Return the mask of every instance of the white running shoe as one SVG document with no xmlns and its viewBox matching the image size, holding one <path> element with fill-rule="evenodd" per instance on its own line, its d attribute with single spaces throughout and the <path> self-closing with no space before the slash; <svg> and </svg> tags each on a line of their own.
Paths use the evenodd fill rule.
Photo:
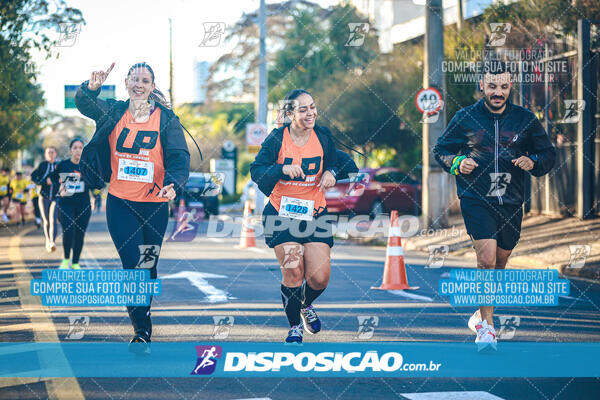
<svg viewBox="0 0 600 400">
<path fill-rule="evenodd" d="M 471 317 L 470 317 L 468 321 L 468 325 L 469 329 L 473 331 L 476 335 L 478 330 L 474 327 L 481 322 L 482 322 L 480 311 L 478 308 Z"/>
<path fill-rule="evenodd" d="M 9 221 L 9 219 L 7 215 L 5 214 L 3 214 L 2 217 L 3 222 L 8 223 Z"/>
<path fill-rule="evenodd" d="M 477 332 L 477 336 L 475 342 L 479 351 L 485 350 L 490 348 L 497 351 L 497 344 L 496 333 L 494 327 L 488 325 L 487 321 L 483 320 L 478 324 L 476 326 Z"/>
</svg>

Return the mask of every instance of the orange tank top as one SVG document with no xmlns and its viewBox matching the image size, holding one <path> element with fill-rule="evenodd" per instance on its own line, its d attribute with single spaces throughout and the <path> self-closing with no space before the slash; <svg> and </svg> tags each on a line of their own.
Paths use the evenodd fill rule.
<svg viewBox="0 0 600 400">
<path fill-rule="evenodd" d="M 293 141 L 287 127 L 283 134 L 283 140 L 281 148 L 279 152 L 277 163 L 286 165 L 291 164 L 301 166 L 305 174 L 305 178 L 300 177 L 293 179 L 289 178 L 287 175 L 276 184 L 269 198 L 272 205 L 278 212 L 280 205 L 282 196 L 314 201 L 314 216 L 324 211 L 326 204 L 324 193 L 320 191 L 317 186 L 320 181 L 323 170 L 323 149 L 319 140 L 314 130 L 311 131 L 310 136 L 307 142 L 304 146 L 297 146 Z"/>
<path fill-rule="evenodd" d="M 135 122 L 129 110 L 126 111 L 109 136 L 109 142 L 111 154 L 111 168 L 112 172 L 109 187 L 109 193 L 122 199 L 141 202 L 167 202 L 167 198 L 158 198 L 157 195 L 162 187 L 165 173 L 162 147 L 160 139 L 160 122 L 161 112 L 160 108 L 155 108 L 147 121 L 140 123 Z"/>
</svg>

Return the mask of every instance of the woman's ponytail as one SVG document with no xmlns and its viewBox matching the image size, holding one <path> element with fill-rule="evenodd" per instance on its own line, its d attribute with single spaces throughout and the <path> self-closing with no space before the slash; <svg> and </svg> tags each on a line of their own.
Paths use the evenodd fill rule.
<svg viewBox="0 0 600 400">
<path fill-rule="evenodd" d="M 150 94 L 148 98 L 149 101 L 154 101 L 161 104 L 162 105 L 168 109 L 171 109 L 171 105 L 170 103 L 164 95 L 159 89 L 155 87 L 155 88 Z"/>
</svg>

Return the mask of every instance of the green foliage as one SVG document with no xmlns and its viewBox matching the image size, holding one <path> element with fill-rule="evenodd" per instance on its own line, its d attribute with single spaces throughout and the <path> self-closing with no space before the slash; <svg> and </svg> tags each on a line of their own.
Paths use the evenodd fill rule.
<svg viewBox="0 0 600 400">
<path fill-rule="evenodd" d="M 38 0 L 16 0 L 14 1 L 1 1 L 0 6 L 0 57 L 2 64 L 0 72 L 0 152 L 3 164 L 10 163 L 12 151 L 22 149 L 34 143 L 40 130 L 43 120 L 41 113 L 44 105 L 43 93 L 36 81 L 37 72 L 32 63 L 31 50 L 36 49 L 42 51 L 49 58 L 52 54 L 52 46 L 58 38 L 59 23 L 82 23 L 83 19 L 80 11 L 69 7 L 61 0 L 54 1 Z"/>
</svg>

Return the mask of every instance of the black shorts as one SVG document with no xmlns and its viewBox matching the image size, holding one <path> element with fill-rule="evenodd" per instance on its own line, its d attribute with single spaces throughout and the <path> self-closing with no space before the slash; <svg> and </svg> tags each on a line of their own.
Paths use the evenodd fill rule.
<svg viewBox="0 0 600 400">
<path fill-rule="evenodd" d="M 302 244 L 316 242 L 327 243 L 329 247 L 333 247 L 333 234 L 332 221 L 322 217 L 328 215 L 327 209 L 314 217 L 312 221 L 306 221 L 279 216 L 277 211 L 270 202 L 264 207 L 262 222 L 264 229 L 264 235 L 267 246 L 273 248 L 277 245 L 287 242 L 293 242 Z"/>
<path fill-rule="evenodd" d="M 523 214 L 522 206 L 510 205 L 499 205 L 489 201 L 463 197 L 460 201 L 461 210 L 467 231 L 473 240 L 488 239 L 496 239 L 498 247 L 506 250 L 512 250 L 517 244 L 520 237 Z"/>
</svg>

